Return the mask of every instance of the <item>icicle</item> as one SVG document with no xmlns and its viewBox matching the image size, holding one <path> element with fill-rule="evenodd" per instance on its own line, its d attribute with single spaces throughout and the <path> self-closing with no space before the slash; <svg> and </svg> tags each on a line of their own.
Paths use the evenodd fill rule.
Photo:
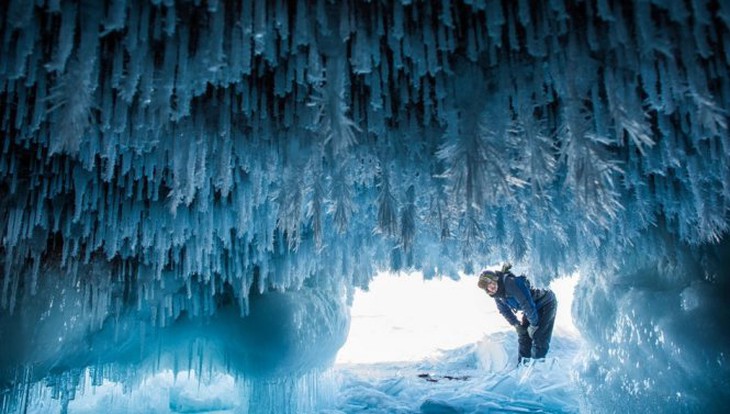
<svg viewBox="0 0 730 414">
<path fill-rule="evenodd" d="M 189 63 L 188 49 L 189 45 L 189 32 L 185 27 L 181 27 L 178 31 L 179 43 L 178 41 L 177 62 L 176 68 L 177 74 L 175 77 L 174 92 L 174 96 L 177 107 L 172 116 L 172 121 L 179 121 L 190 114 L 191 103 L 190 86 L 192 82 L 190 68 L 188 67 Z"/>
<path fill-rule="evenodd" d="M 550 7 L 553 11 L 559 21 L 566 20 L 568 17 L 564 0 L 550 0 Z"/>
<path fill-rule="evenodd" d="M 352 56 L 349 60 L 355 74 L 367 74 L 372 72 L 370 53 L 372 49 L 369 39 L 364 36 L 366 30 L 358 30 L 353 37 Z"/>
<path fill-rule="evenodd" d="M 58 35 L 58 42 L 54 50 L 53 61 L 46 65 L 46 69 L 50 71 L 64 72 L 67 60 L 71 54 L 74 45 L 73 40 L 76 29 L 77 4 L 73 2 L 64 2 L 61 18 L 61 26 Z"/>
<path fill-rule="evenodd" d="M 10 69 L 10 78 L 21 78 L 26 75 L 26 71 L 35 70 L 35 68 L 32 69 L 28 68 L 28 59 L 33 54 L 37 33 L 37 25 L 20 31 L 20 35 L 15 44 L 15 56 L 13 56 L 14 64 Z"/>
<path fill-rule="evenodd" d="M 212 15 L 210 25 L 212 29 L 208 37 L 208 44 L 205 48 L 206 52 L 209 56 L 209 60 L 207 70 L 212 73 L 217 72 L 224 66 L 225 58 L 223 43 L 224 43 L 225 23 L 226 18 L 223 7 L 218 8 L 217 5 L 214 5 L 209 2 L 209 10 Z"/>
<path fill-rule="evenodd" d="M 692 0 L 694 23 L 692 28 L 696 48 L 699 55 L 705 58 L 712 56 L 713 52 L 712 48 L 708 42 L 707 26 L 710 24 L 710 18 L 707 10 L 708 6 L 705 4 L 705 0 Z"/>
<path fill-rule="evenodd" d="M 452 15 L 452 7 L 451 2 L 446 0 L 442 0 L 440 7 L 441 12 L 440 15 L 440 19 L 443 25 L 450 28 L 454 28 L 454 23 Z"/>
<path fill-rule="evenodd" d="M 643 90 L 648 96 L 647 100 L 653 110 L 661 110 L 661 100 L 659 96 L 657 88 L 659 84 L 658 80 L 658 76 L 654 65 L 643 64 L 640 68 L 641 79 L 642 81 Z"/>
<path fill-rule="evenodd" d="M 353 23 L 351 19 L 350 2 L 341 2 L 337 4 L 339 11 L 338 23 L 339 23 L 337 30 L 339 39 L 344 42 L 348 41 L 352 32 L 356 31 L 352 28 L 357 27 Z"/>
<path fill-rule="evenodd" d="M 33 1 L 19 0 L 11 0 L 7 5 L 7 14 L 5 19 L 14 30 L 28 26 L 33 16 L 34 5 Z"/>
<path fill-rule="evenodd" d="M 492 0 L 487 3 L 487 9 L 486 13 L 487 17 L 487 31 L 492 42 L 498 47 L 502 47 L 502 30 L 506 22 L 503 14 L 501 1 Z M 479 25 L 473 25 L 475 30 L 479 30 Z"/>
<path fill-rule="evenodd" d="M 423 50 L 425 65 L 429 74 L 433 76 L 440 70 L 437 50 L 435 36 L 430 26 L 426 26 L 423 31 Z M 417 81 L 414 86 L 417 90 L 418 86 L 418 82 Z M 423 79 L 423 76 L 418 77 Z"/>
<path fill-rule="evenodd" d="M 102 25 L 104 29 L 100 35 L 102 37 L 113 31 L 122 30 L 125 25 L 126 16 L 127 0 L 111 0 L 111 4 L 108 8 L 106 17 Z"/>
<path fill-rule="evenodd" d="M 27 100 L 26 92 L 27 90 L 26 88 L 21 86 L 18 89 L 15 100 L 17 104 L 15 116 L 15 120 L 14 125 L 16 129 L 22 129 L 25 122 L 26 109 L 25 108 Z"/>
<path fill-rule="evenodd" d="M 519 22 L 525 27 L 531 26 L 531 10 L 529 0 L 518 0 L 518 14 Z"/>
<path fill-rule="evenodd" d="M 612 47 L 617 47 L 620 45 L 625 45 L 629 44 L 630 37 L 629 34 L 629 29 L 627 28 L 625 19 L 621 17 L 613 20 L 609 26 L 610 30 L 608 39 Z M 615 2 L 615 16 L 622 16 L 624 12 L 620 2 Z"/>
<path fill-rule="evenodd" d="M 389 35 L 394 41 L 393 43 L 401 41 L 403 38 L 405 33 L 404 30 L 404 12 L 402 3 L 400 1 L 396 1 L 391 3 L 393 8 L 393 12 L 392 17 L 393 21 L 392 26 L 390 29 Z"/>
<path fill-rule="evenodd" d="M 544 24 L 539 20 L 533 24 L 528 24 L 525 28 L 526 32 L 527 50 L 530 55 L 536 57 L 543 57 L 547 56 L 547 53 L 545 41 L 543 34 L 538 32 L 544 28 Z"/>
<path fill-rule="evenodd" d="M 306 0 L 297 0 L 296 8 L 294 12 L 294 23 L 292 41 L 292 48 L 295 49 L 301 46 L 307 46 L 310 42 L 310 18 L 309 14 L 310 8 L 309 8 Z"/>
<path fill-rule="evenodd" d="M 254 54 L 259 55 L 263 54 L 265 50 L 267 42 L 266 36 L 268 35 L 266 25 L 266 3 L 256 2 L 253 6 L 253 13 L 252 30 L 254 46 Z M 266 55 L 267 59 L 270 56 Z"/>
</svg>

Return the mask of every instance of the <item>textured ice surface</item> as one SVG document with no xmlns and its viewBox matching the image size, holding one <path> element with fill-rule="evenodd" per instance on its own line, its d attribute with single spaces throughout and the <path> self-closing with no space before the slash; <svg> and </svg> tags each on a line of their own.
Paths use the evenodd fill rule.
<svg viewBox="0 0 730 414">
<path fill-rule="evenodd" d="M 360 364 L 344 364 L 336 367 L 341 380 L 338 408 L 343 413 L 476 413 L 499 412 L 549 412 L 572 413 L 580 412 L 583 397 L 576 379 L 576 365 L 581 353 L 581 342 L 575 338 L 559 337 L 554 339 L 550 357 L 540 361 L 534 361 L 518 366 L 515 348 L 516 334 L 510 331 L 490 335 L 477 342 L 460 348 L 448 350 L 424 360 L 398 363 Z"/>
</svg>

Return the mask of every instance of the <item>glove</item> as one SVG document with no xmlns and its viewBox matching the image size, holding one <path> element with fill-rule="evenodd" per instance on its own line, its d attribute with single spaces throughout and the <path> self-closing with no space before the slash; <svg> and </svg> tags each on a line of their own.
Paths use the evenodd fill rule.
<svg viewBox="0 0 730 414">
<path fill-rule="evenodd" d="M 538 326 L 532 325 L 531 325 L 527 327 L 527 331 L 530 338 L 533 338 L 535 333 L 538 329 Z"/>
<path fill-rule="evenodd" d="M 528 334 L 528 329 L 525 325 L 519 324 L 515 325 L 514 326 L 518 335 L 523 335 Z"/>
</svg>

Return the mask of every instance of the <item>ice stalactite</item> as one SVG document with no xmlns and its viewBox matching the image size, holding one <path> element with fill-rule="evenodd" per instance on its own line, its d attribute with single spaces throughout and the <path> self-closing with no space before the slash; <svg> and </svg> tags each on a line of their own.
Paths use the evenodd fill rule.
<svg viewBox="0 0 730 414">
<path fill-rule="evenodd" d="M 643 204 L 649 224 L 660 214 L 670 217 L 670 230 L 689 242 L 716 241 L 725 233 L 726 183 L 725 57 L 706 45 L 720 45 L 727 28 L 716 3 L 698 3 L 689 10 L 661 4 L 596 2 L 528 7 L 497 2 L 404 4 L 334 3 L 323 1 L 271 5 L 248 1 L 237 5 L 187 2 L 111 2 L 104 7 L 71 1 L 27 8 L 12 2 L 3 26 L 3 139 L 2 170 L 7 196 L 3 227 L 7 263 L 32 265 L 28 244 L 56 239 L 58 243 L 38 247 L 45 255 L 60 249 L 65 264 L 84 263 L 100 250 L 144 271 L 167 269 L 185 279 L 197 274 L 226 279 L 219 264 L 248 249 L 252 263 L 266 262 L 279 234 L 286 237 L 289 251 L 306 242 L 315 218 L 287 205 L 286 215 L 276 207 L 287 201 L 280 189 L 295 186 L 303 162 L 290 154 L 302 151 L 325 161 L 317 181 L 300 188 L 322 188 L 318 228 L 370 232 L 376 223 L 369 210 L 358 211 L 353 205 L 378 198 L 373 177 L 379 163 L 396 166 L 404 182 L 393 196 L 400 203 L 409 203 L 405 191 L 413 184 L 417 227 L 423 228 L 422 237 L 433 244 L 441 232 L 423 220 L 437 204 L 426 200 L 436 185 L 453 193 L 447 206 L 452 238 L 485 247 L 496 242 L 489 236 L 497 218 L 481 211 L 486 203 L 515 205 L 527 197 L 568 219 L 553 221 L 548 230 L 576 232 L 596 246 L 618 234 L 633 234 L 635 223 L 622 208 L 635 200 Z M 507 224 L 532 250 L 540 249 L 542 219 L 531 222 L 516 214 Z M 656 194 L 670 187 L 676 203 L 640 195 L 643 190 Z M 317 230 L 324 245 L 330 233 Z M 373 251 L 374 263 L 388 264 Z M 687 18 L 697 8 L 701 20 Z"/>
</svg>

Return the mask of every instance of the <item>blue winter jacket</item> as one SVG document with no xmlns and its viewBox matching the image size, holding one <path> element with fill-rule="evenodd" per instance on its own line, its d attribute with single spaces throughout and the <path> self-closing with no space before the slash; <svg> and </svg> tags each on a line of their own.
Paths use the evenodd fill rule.
<svg viewBox="0 0 730 414">
<path fill-rule="evenodd" d="M 539 326 L 539 315 L 538 310 L 551 301 L 554 296 L 547 294 L 548 290 L 538 289 L 532 289 L 529 282 L 525 276 L 516 276 L 510 273 L 506 273 L 501 275 L 498 281 L 498 291 L 492 296 L 495 300 L 499 311 L 512 326 L 520 324 L 514 312 L 522 311 L 529 324 L 533 326 Z"/>
</svg>

